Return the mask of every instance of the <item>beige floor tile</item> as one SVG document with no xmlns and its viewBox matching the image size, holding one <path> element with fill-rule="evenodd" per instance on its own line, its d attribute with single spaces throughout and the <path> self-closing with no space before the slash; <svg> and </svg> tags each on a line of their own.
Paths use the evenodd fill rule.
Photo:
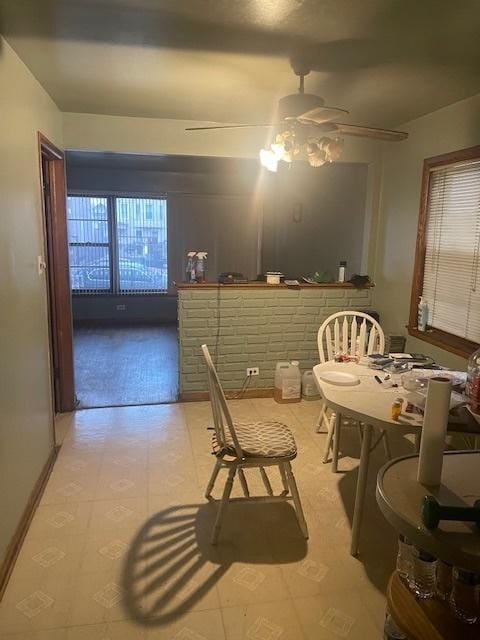
<svg viewBox="0 0 480 640">
<path fill-rule="evenodd" d="M 144 496 L 137 498 L 120 498 L 112 500 L 97 500 L 91 503 L 91 514 L 88 526 L 89 531 L 112 531 L 114 532 L 125 528 L 137 530 L 146 522 L 148 513 L 147 498 Z"/>
<path fill-rule="evenodd" d="M 64 640 L 105 640 L 109 639 L 116 640 L 146 640 L 147 629 L 143 625 L 130 621 L 118 621 L 116 622 L 108 622 L 100 624 L 92 624 L 83 626 L 71 627 L 65 630 Z"/>
<path fill-rule="evenodd" d="M 231 504 L 226 513 L 218 546 L 212 547 L 209 541 L 219 501 L 206 502 L 203 494 L 215 462 L 211 450 L 211 410 L 208 403 L 102 409 L 76 412 L 63 420 L 64 443 L 0 607 L 0 627 L 5 638 L 14 633 L 18 640 L 103 640 L 109 638 L 188 640 L 247 640 L 366 638 L 380 637 L 383 623 L 384 588 L 395 557 L 395 536 L 375 506 L 375 472 L 384 462 L 383 451 L 376 451 L 372 458 L 361 543 L 361 560 L 349 556 L 352 512 L 358 462 L 358 438 L 352 428 L 342 433 L 341 473 L 335 474 L 321 462 L 326 435 L 314 433 L 319 403 L 280 405 L 269 398 L 231 401 L 235 421 L 278 420 L 292 427 L 300 454 L 293 464 L 310 533 L 308 542 L 303 538 L 291 504 Z M 251 495 L 265 495 L 265 489 L 258 470 L 246 470 Z M 275 492 L 282 488 L 277 470 L 267 469 Z M 217 499 L 222 491 L 227 473 L 221 471 L 213 493 Z M 237 479 L 232 496 L 244 495 Z"/>
<path fill-rule="evenodd" d="M 53 535 L 58 534 L 66 535 L 84 533 L 89 528 L 93 502 L 77 502 L 64 505 L 51 504 L 40 506 L 37 509 L 34 516 L 27 535 L 27 540 L 35 538 L 47 538 Z"/>
<path fill-rule="evenodd" d="M 332 640 L 338 638 L 343 638 L 351 640 L 380 639 L 379 631 L 362 601 L 354 590 L 346 591 L 331 591 L 313 597 L 301 598 L 295 598 L 293 601 L 302 625 L 303 631 L 307 640 Z"/>
<path fill-rule="evenodd" d="M 147 640 L 225 640 L 225 636 L 221 614 L 219 610 L 192 612 L 186 614 L 179 619 L 166 620 L 156 624 L 152 622 L 147 631 Z"/>
<path fill-rule="evenodd" d="M 289 595 L 281 570 L 276 566 L 262 564 L 244 563 L 234 563 L 219 580 L 217 585 L 221 606 L 226 607 L 287 599 Z"/>
<path fill-rule="evenodd" d="M 288 600 L 279 600 L 268 603 L 252 603 L 248 605 L 224 608 L 222 612 L 227 640 L 301 640 L 305 638 L 292 602 Z"/>
</svg>

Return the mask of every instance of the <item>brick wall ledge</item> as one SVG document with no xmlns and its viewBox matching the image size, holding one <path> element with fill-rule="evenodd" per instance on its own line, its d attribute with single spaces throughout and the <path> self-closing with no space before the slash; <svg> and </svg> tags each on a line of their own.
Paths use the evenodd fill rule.
<svg viewBox="0 0 480 640">
<path fill-rule="evenodd" d="M 338 282 L 330 283 L 314 283 L 316 284 L 301 283 L 295 286 L 289 286 L 283 283 L 277 285 L 269 284 L 265 282 L 250 282 L 246 284 L 231 284 L 209 283 L 198 284 L 182 283 L 176 283 L 177 289 L 190 289 L 194 290 L 209 289 L 216 289 L 220 288 L 225 289 L 290 289 L 296 290 L 301 289 L 357 289 L 349 282 L 342 283 Z M 374 287 L 373 283 L 368 285 L 361 288 L 368 289 Z"/>
</svg>

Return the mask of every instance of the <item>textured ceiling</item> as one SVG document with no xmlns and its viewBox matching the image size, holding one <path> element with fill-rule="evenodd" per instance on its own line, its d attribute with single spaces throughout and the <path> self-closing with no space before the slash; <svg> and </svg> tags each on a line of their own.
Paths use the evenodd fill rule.
<svg viewBox="0 0 480 640">
<path fill-rule="evenodd" d="M 347 121 L 382 126 L 397 125 L 478 92 L 480 87 L 480 60 L 478 52 L 480 12 L 479 0 L 335 0 L 0 0 L 0 30 L 63 111 L 225 122 L 270 122 L 278 97 L 296 90 L 297 81 L 289 66 L 289 58 L 305 60 L 313 70 L 306 80 L 306 90 L 322 95 L 328 104 L 350 110 Z"/>
</svg>

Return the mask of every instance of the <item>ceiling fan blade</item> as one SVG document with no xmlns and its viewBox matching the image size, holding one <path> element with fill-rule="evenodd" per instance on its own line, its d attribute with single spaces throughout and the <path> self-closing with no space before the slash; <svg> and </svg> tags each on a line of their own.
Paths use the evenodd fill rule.
<svg viewBox="0 0 480 640">
<path fill-rule="evenodd" d="M 301 122 L 314 123 L 321 124 L 335 120 L 340 117 L 349 113 L 348 111 L 339 108 L 331 107 L 321 106 L 310 110 L 298 116 L 297 120 Z"/>
<path fill-rule="evenodd" d="M 389 141 L 400 141 L 404 140 L 408 137 L 408 133 L 400 131 L 391 130 L 371 127 L 338 123 L 335 123 L 335 132 L 344 135 L 349 135 Z"/>
<path fill-rule="evenodd" d="M 283 126 L 279 123 L 270 123 L 268 124 L 249 124 L 227 125 L 220 125 L 197 127 L 188 127 L 184 129 L 187 131 L 207 130 L 224 129 L 250 128 L 263 127 L 272 127 Z"/>
</svg>

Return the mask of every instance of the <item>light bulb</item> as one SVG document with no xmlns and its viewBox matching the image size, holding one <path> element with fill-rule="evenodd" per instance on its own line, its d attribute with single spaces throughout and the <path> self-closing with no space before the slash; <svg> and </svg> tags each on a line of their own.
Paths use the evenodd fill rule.
<svg viewBox="0 0 480 640">
<path fill-rule="evenodd" d="M 279 160 L 283 159 L 285 148 L 283 143 L 272 143 L 271 146 L 271 150 L 274 154 L 278 160 Z"/>
<path fill-rule="evenodd" d="M 278 165 L 278 158 L 276 154 L 271 150 L 265 149 L 261 149 L 259 153 L 260 162 L 263 167 L 272 172 L 276 172 Z"/>
</svg>

